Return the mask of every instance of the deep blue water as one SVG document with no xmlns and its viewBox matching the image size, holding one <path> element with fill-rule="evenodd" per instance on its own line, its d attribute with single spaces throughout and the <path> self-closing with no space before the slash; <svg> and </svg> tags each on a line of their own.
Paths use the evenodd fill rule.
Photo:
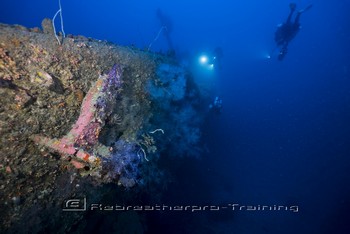
<svg viewBox="0 0 350 234">
<path fill-rule="evenodd" d="M 94 1 L 62 0 L 65 32 L 110 41 L 124 45 L 135 45 L 141 48 L 147 48 L 162 27 L 156 16 L 156 9 L 160 8 L 172 22 L 171 38 L 180 61 L 186 55 L 195 56 L 219 46 L 223 49 L 222 63 L 216 74 L 204 78 L 215 87 L 215 94 L 222 97 L 224 105 L 222 115 L 208 115 L 203 133 L 203 148 L 207 149 L 200 161 L 179 159 L 186 165 L 175 167 L 173 172 L 183 183 L 169 189 L 167 201 L 206 203 L 216 205 L 230 203 L 238 203 L 244 205 L 298 205 L 300 212 L 229 212 L 179 215 L 175 214 L 164 214 L 154 217 L 152 230 L 158 231 L 170 228 L 174 231 L 183 231 L 190 227 L 204 224 L 220 233 L 350 233 L 350 172 L 350 44 L 349 1 L 317 1 L 311 10 L 301 16 L 302 29 L 289 46 L 289 51 L 284 61 L 278 61 L 276 52 L 269 60 L 265 56 L 275 48 L 273 39 L 276 25 L 285 20 L 289 12 L 289 1 L 262 1 L 250 0 L 232 3 L 224 0 L 210 1 L 205 0 L 151 1 Z M 52 18 L 58 8 L 58 1 L 1 0 L 0 23 L 21 24 L 28 27 L 39 26 L 44 17 Z M 166 39 L 162 34 L 152 45 L 152 51 L 165 51 L 169 48 Z M 298 10 L 312 2 L 297 0 Z M 162 222 L 156 227 L 158 217 Z"/>
</svg>

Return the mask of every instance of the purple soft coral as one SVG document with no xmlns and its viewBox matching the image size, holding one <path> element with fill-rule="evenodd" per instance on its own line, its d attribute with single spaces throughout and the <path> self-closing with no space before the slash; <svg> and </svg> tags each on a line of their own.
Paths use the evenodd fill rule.
<svg viewBox="0 0 350 234">
<path fill-rule="evenodd" d="M 109 88 L 113 88 L 117 89 L 121 87 L 122 83 L 121 77 L 122 75 L 122 68 L 119 64 L 115 64 L 110 71 L 108 75 L 108 77 L 105 81 L 104 85 L 103 86 L 103 91 L 107 91 Z"/>
<path fill-rule="evenodd" d="M 140 173 L 139 168 L 141 161 L 140 157 L 137 153 L 137 145 L 123 140 L 118 140 L 115 144 L 114 151 L 111 155 L 111 158 L 104 164 L 106 168 L 109 173 L 110 178 L 119 178 L 119 184 L 123 185 L 123 186 L 128 188 L 132 187 L 136 184 L 139 179 Z"/>
</svg>

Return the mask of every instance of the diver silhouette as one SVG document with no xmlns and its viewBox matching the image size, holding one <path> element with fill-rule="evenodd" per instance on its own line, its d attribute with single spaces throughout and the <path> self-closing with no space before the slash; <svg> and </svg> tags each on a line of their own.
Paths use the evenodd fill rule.
<svg viewBox="0 0 350 234">
<path fill-rule="evenodd" d="M 222 105 L 222 99 L 218 96 L 216 96 L 212 104 L 209 105 L 209 109 L 211 110 L 217 114 L 221 114 L 223 106 Z"/>
<path fill-rule="evenodd" d="M 221 47 L 216 47 L 213 52 L 212 55 L 212 61 L 211 63 L 220 68 L 221 68 L 221 62 L 223 55 L 223 51 Z"/>
<path fill-rule="evenodd" d="M 156 13 L 157 17 L 159 20 L 163 29 L 164 28 L 166 29 L 163 31 L 169 48 L 169 53 L 171 54 L 175 53 L 175 52 L 172 41 L 170 35 L 173 29 L 173 25 L 172 22 L 168 16 L 166 15 L 158 8 Z"/>
<path fill-rule="evenodd" d="M 281 48 L 279 52 L 278 59 L 279 61 L 283 60 L 288 51 L 288 45 L 290 41 L 294 38 L 299 31 L 300 29 L 300 24 L 299 20 L 302 13 L 308 10 L 313 6 L 311 5 L 310 5 L 303 9 L 298 11 L 293 23 L 291 19 L 296 9 L 296 4 L 294 3 L 290 3 L 289 8 L 290 6 L 290 12 L 288 17 L 285 23 L 279 25 L 275 33 L 275 41 L 278 47 L 280 46 Z"/>
</svg>

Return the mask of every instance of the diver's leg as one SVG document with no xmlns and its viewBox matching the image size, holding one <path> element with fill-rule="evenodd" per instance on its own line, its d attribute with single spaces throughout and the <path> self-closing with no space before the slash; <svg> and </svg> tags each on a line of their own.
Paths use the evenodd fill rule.
<svg viewBox="0 0 350 234">
<path fill-rule="evenodd" d="M 297 16 L 296 16 L 294 24 L 296 25 L 299 24 L 300 15 L 311 8 L 312 6 L 312 4 L 303 9 L 298 11 Z"/>
<path fill-rule="evenodd" d="M 296 8 L 296 4 L 295 3 L 291 3 L 290 6 L 290 13 L 287 19 L 286 23 L 290 23 L 291 22 L 291 18 Z"/>
<path fill-rule="evenodd" d="M 299 13 L 302 13 L 308 10 L 312 7 L 312 4 L 309 5 L 305 8 L 301 10 L 299 10 Z"/>
<path fill-rule="evenodd" d="M 294 26 L 295 25 L 299 24 L 300 16 L 302 12 L 298 12 L 294 22 Z"/>
<path fill-rule="evenodd" d="M 295 18 L 295 23 L 299 23 L 299 19 L 302 12 L 303 13 L 308 10 L 312 7 L 312 3 L 311 5 L 309 5 L 305 8 L 300 10 Z"/>
</svg>

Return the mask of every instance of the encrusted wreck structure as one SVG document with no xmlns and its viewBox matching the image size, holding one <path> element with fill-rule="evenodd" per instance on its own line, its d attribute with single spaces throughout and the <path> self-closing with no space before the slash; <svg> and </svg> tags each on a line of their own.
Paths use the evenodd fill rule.
<svg viewBox="0 0 350 234">
<path fill-rule="evenodd" d="M 160 168 L 157 162 L 162 157 L 198 156 L 200 151 L 199 147 L 201 118 L 201 99 L 200 92 L 187 71 L 178 65 L 174 59 L 134 48 L 118 46 L 105 41 L 100 41 L 80 36 L 67 35 L 59 45 L 51 28 L 51 22 L 46 19 L 43 23 L 43 29 L 0 24 L 0 157 L 1 221 L 1 230 L 18 230 L 24 222 L 28 231 L 55 230 L 62 232 L 71 231 L 72 225 L 77 224 L 84 214 L 67 214 L 63 221 L 60 217 L 64 200 L 73 197 L 88 197 L 91 202 L 98 200 L 112 190 L 120 200 L 132 199 L 130 193 L 154 193 L 167 182 L 165 168 Z M 104 186 L 115 183 L 116 187 Z M 47 218 L 49 213 L 56 217 Z"/>
</svg>

